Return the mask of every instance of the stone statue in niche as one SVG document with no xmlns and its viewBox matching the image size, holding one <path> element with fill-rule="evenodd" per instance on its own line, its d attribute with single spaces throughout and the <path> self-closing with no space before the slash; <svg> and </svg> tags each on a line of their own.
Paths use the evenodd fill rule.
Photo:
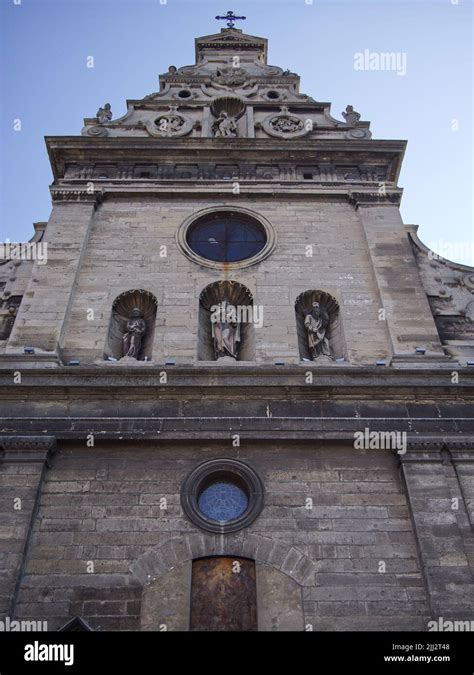
<svg viewBox="0 0 474 675">
<path fill-rule="evenodd" d="M 22 296 L 10 296 L 5 302 L 5 308 L 0 315 L 0 340 L 5 340 L 9 338 L 22 300 Z"/>
<path fill-rule="evenodd" d="M 123 357 L 130 357 L 138 360 L 140 355 L 141 347 L 143 338 L 146 332 L 146 323 L 143 317 L 143 312 L 138 308 L 134 308 L 126 324 L 126 331 L 122 336 Z"/>
<path fill-rule="evenodd" d="M 316 360 L 318 357 L 323 356 L 332 357 L 328 339 L 327 340 L 326 334 L 329 323 L 329 316 L 325 309 L 321 307 L 318 302 L 313 302 L 311 311 L 305 317 L 304 324 L 307 331 L 309 348 L 312 360 Z"/>
<path fill-rule="evenodd" d="M 219 116 L 212 126 L 212 131 L 214 136 L 223 138 L 236 137 L 238 136 L 238 130 L 235 118 L 231 116 L 229 116 L 227 112 L 222 111 Z"/>
<path fill-rule="evenodd" d="M 344 117 L 345 121 L 348 126 L 356 126 L 360 119 L 361 114 L 355 111 L 352 105 L 348 105 L 345 112 L 342 112 L 342 116 Z"/>
<path fill-rule="evenodd" d="M 99 124 L 104 124 L 110 121 L 112 118 L 111 103 L 107 103 L 102 107 L 100 107 L 96 114 Z"/>
<path fill-rule="evenodd" d="M 3 318 L 2 324 L 0 330 L 0 340 L 8 339 L 10 335 L 16 318 L 17 308 L 13 306 L 8 306 L 8 313 Z"/>
<path fill-rule="evenodd" d="M 237 308 L 226 300 L 211 308 L 211 324 L 215 358 L 230 357 L 237 360 L 241 337 L 240 324 L 237 317 Z"/>
</svg>

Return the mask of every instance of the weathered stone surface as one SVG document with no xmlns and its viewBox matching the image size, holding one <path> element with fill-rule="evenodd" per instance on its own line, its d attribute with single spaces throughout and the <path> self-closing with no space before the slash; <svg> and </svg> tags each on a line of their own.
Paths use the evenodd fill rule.
<svg viewBox="0 0 474 675">
<path fill-rule="evenodd" d="M 79 614 L 96 630 L 188 630 L 192 560 L 213 556 L 246 557 L 256 562 L 259 630 L 424 630 L 429 617 L 472 618 L 474 490 L 474 370 L 465 363 L 474 353 L 471 325 L 474 270 L 444 261 L 434 263 L 411 227 L 408 234 L 398 211 L 402 190 L 396 185 L 406 142 L 371 139 L 370 125 L 348 106 L 343 123 L 331 117 L 329 105 L 299 94 L 299 76 L 267 64 L 267 41 L 226 28 L 222 34 L 197 39 L 197 64 L 160 75 L 160 91 L 130 104 L 122 119 L 87 118 L 81 136 L 47 138 L 53 173 L 51 218 L 36 226 L 35 240 L 49 243 L 49 262 L 0 265 L 0 404 L 0 614 L 46 618 L 52 631 Z M 254 468 L 264 482 L 263 511 L 246 529 L 229 534 L 208 534 L 183 513 L 180 488 L 200 461 L 236 458 Z M 263 326 L 254 326 L 252 347 L 241 361 L 199 361 L 209 325 L 199 301 L 204 288 L 222 281 L 239 283 L 263 312 Z M 188 250 L 185 228 L 199 214 L 216 209 L 252 214 L 267 232 L 268 257 L 215 266 Z M 148 292 L 157 301 L 146 350 L 152 361 L 106 360 L 109 333 L 119 326 L 111 320 L 115 298 L 132 290 Z M 343 361 L 301 361 L 295 301 L 307 291 L 327 294 L 340 309 L 334 328 Z M 354 445 L 356 432 L 405 433 L 402 450 Z M 224 110 L 230 115 L 234 138 L 215 138 L 216 121 Z M 438 312 L 448 298 L 456 317 L 454 327 Z M 13 297 L 18 305 L 14 323 L 2 332 Z M 228 69 L 229 56 L 240 55 L 240 68 Z M 165 120 L 171 127 L 160 129 L 155 120 Z M 121 346 L 121 331 L 112 340 Z"/>
</svg>

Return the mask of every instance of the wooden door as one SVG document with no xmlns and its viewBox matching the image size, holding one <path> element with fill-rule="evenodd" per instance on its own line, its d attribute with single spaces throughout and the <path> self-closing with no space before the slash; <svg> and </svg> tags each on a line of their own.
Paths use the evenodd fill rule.
<svg viewBox="0 0 474 675">
<path fill-rule="evenodd" d="M 257 631 L 257 624 L 256 578 L 254 561 L 242 558 L 228 557 L 212 557 L 193 561 L 191 595 L 191 610 L 190 631 Z"/>
</svg>

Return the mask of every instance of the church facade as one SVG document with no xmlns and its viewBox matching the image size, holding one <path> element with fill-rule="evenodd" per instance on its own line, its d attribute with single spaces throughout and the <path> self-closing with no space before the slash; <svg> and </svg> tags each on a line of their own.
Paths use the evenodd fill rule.
<svg viewBox="0 0 474 675">
<path fill-rule="evenodd" d="M 397 185 L 406 142 L 373 139 L 369 125 L 350 104 L 338 120 L 326 104 L 301 93 L 299 76 L 267 63 L 267 40 L 230 27 L 196 40 L 196 63 L 161 74 L 159 91 L 127 103 L 126 115 L 115 119 L 108 103 L 84 123 L 81 135 L 45 138 L 53 172 L 51 219 L 36 224 L 30 250 L 47 252 L 47 260 L 25 260 L 11 251 L 0 264 L 1 532 L 0 616 L 46 622 L 54 631 L 78 616 L 93 630 L 227 630 L 235 631 L 428 630 L 430 620 L 472 620 L 474 600 L 474 269 L 435 256 L 417 237 L 416 226 L 404 225 L 398 210 L 403 190 Z"/>
</svg>

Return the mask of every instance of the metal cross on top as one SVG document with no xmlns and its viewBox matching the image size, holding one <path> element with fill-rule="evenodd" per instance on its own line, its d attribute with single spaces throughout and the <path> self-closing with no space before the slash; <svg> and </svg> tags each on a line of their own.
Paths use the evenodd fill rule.
<svg viewBox="0 0 474 675">
<path fill-rule="evenodd" d="M 227 11 L 227 14 L 224 16 L 215 16 L 216 20 L 226 20 L 227 22 L 227 27 L 230 28 L 234 28 L 235 26 L 235 21 L 238 20 L 244 20 L 247 18 L 244 16 L 238 16 L 234 15 L 233 11 Z"/>
</svg>

